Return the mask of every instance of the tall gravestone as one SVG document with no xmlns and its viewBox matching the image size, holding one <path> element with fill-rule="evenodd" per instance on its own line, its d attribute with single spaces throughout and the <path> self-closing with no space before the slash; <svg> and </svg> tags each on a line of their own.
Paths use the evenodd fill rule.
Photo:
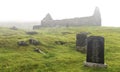
<svg viewBox="0 0 120 72">
<path fill-rule="evenodd" d="M 91 36 L 87 38 L 87 56 L 85 64 L 85 66 L 96 67 L 106 67 L 106 64 L 104 62 L 104 38 L 100 36 Z"/>
<path fill-rule="evenodd" d="M 81 34 L 77 34 L 76 37 L 76 50 L 81 52 L 84 53 L 86 52 L 86 44 L 87 34 L 83 33 L 79 33 Z"/>
</svg>

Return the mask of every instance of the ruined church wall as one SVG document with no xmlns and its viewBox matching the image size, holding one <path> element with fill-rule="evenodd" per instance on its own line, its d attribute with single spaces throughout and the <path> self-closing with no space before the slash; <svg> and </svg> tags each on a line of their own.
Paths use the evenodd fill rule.
<svg viewBox="0 0 120 72">
<path fill-rule="evenodd" d="M 101 26 L 101 15 L 98 7 L 96 7 L 94 12 L 92 16 L 77 18 L 66 19 L 60 20 L 53 20 L 50 14 L 48 13 L 44 19 L 43 17 L 43 20 L 41 22 L 41 26 L 39 27 L 62 27 L 75 26 Z M 37 28 L 35 25 L 34 28 Z"/>
<path fill-rule="evenodd" d="M 77 18 L 69 19 L 57 20 L 53 20 L 43 21 L 41 22 L 41 26 L 46 27 L 58 27 L 61 26 L 59 27 L 64 26 L 101 26 L 101 23 L 98 18 L 97 20 L 95 16 L 90 16 L 88 17 Z"/>
</svg>

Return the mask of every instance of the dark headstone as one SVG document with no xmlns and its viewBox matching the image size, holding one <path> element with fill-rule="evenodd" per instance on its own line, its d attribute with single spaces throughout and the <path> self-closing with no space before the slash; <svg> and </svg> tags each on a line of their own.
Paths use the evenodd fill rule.
<svg viewBox="0 0 120 72">
<path fill-rule="evenodd" d="M 91 36 L 87 38 L 87 57 L 86 61 L 87 61 L 86 65 L 88 66 L 92 66 L 105 67 L 104 62 L 104 38 L 100 36 Z"/>
<path fill-rule="evenodd" d="M 87 43 L 87 62 L 100 63 L 104 64 L 104 38 L 99 36 L 90 36 L 89 38 L 88 36 Z"/>
<path fill-rule="evenodd" d="M 76 50 L 84 53 L 86 50 L 86 43 L 87 35 L 83 33 L 79 34 L 77 34 L 76 37 Z"/>
<path fill-rule="evenodd" d="M 28 46 L 27 42 L 23 41 L 20 41 L 16 43 L 20 46 Z"/>
</svg>

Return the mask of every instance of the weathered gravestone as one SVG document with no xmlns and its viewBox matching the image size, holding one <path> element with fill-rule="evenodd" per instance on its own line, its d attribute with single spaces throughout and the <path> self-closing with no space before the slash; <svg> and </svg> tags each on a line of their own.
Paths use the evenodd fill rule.
<svg viewBox="0 0 120 72">
<path fill-rule="evenodd" d="M 86 52 L 86 44 L 87 34 L 83 33 L 79 33 L 81 34 L 77 34 L 76 37 L 76 50 L 81 52 L 84 53 Z"/>
<path fill-rule="evenodd" d="M 85 66 L 96 67 L 106 67 L 106 64 L 104 64 L 104 38 L 100 36 L 91 36 L 87 38 L 87 58 L 85 64 Z"/>
</svg>

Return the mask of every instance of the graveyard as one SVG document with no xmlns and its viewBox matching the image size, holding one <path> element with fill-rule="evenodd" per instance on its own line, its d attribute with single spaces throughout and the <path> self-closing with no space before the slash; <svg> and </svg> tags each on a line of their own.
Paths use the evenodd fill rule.
<svg viewBox="0 0 120 72">
<path fill-rule="evenodd" d="M 119 66 L 120 68 L 120 28 L 118 27 L 104 27 L 92 26 L 86 27 L 82 26 L 84 27 L 71 27 L 65 28 L 67 27 L 55 28 L 42 28 L 38 30 L 33 30 L 37 33 L 27 34 L 29 33 L 24 30 L 19 30 L 21 29 L 14 30 L 9 28 L 5 28 L 1 27 L 0 30 L 0 72 L 118 72 L 120 71 Z M 84 66 L 84 61 L 86 61 L 86 54 L 76 50 L 76 34 L 82 33 L 80 32 L 85 32 L 90 33 L 86 36 L 100 36 L 104 37 L 104 61 L 107 65 L 107 68 L 92 67 L 88 67 Z M 19 42 L 20 44 L 20 41 L 24 41 L 27 45 L 19 46 L 18 43 Z M 36 42 L 39 41 L 39 43 Z M 30 44 L 29 42 L 30 40 Z"/>
</svg>

